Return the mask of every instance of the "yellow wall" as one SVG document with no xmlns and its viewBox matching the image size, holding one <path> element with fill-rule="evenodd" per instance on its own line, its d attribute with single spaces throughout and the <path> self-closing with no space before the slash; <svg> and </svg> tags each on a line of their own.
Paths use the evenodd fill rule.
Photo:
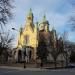
<svg viewBox="0 0 75 75">
<path fill-rule="evenodd" d="M 24 36 L 28 35 L 29 37 L 29 41 L 28 45 L 32 47 L 36 47 L 37 39 L 36 32 L 32 30 L 32 29 L 29 25 L 28 27 L 24 29 L 22 36 L 21 34 L 21 39 L 19 36 L 19 40 L 22 46 L 23 45 L 25 44 L 24 41 L 24 39 L 25 41 Z"/>
</svg>

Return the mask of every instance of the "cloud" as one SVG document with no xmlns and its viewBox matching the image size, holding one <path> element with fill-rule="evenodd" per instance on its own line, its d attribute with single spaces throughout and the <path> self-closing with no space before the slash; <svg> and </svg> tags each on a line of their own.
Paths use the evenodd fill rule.
<svg viewBox="0 0 75 75">
<path fill-rule="evenodd" d="M 52 13 L 54 12 L 50 13 L 45 14 L 47 15 L 47 20 L 49 21 L 50 25 L 50 30 L 54 27 L 56 29 L 57 33 L 63 34 L 65 30 L 68 31 L 69 31 L 69 27 L 68 27 L 67 23 L 71 14 L 71 13 L 66 14 L 68 15 L 64 14 Z"/>
<path fill-rule="evenodd" d="M 44 14 L 46 14 L 47 20 L 48 20 L 50 24 L 50 28 L 54 26 L 57 31 L 59 32 L 63 32 L 67 27 L 65 27 L 67 21 L 69 17 L 70 15 L 71 17 L 72 11 L 73 10 L 71 4 L 67 1 L 69 0 L 15 0 L 15 8 L 12 10 L 14 14 L 13 18 L 14 17 L 15 18 L 11 21 L 13 22 L 9 22 L 7 28 L 10 29 L 13 27 L 17 28 L 18 29 L 22 26 L 20 25 L 24 26 L 25 24 L 25 19 L 28 12 L 31 7 L 34 15 L 34 22 L 39 21 L 39 23 L 42 18 Z M 12 35 L 14 32 L 16 39 L 15 38 L 16 42 L 18 38 L 18 33 L 15 31 L 11 31 Z M 75 37 L 75 36 L 72 35 L 74 34 L 70 32 L 69 35 L 70 39 L 69 37 L 69 41 L 71 39 L 75 40 L 72 38 Z M 72 36 L 70 36 L 71 34 Z"/>
<path fill-rule="evenodd" d="M 68 32 L 68 40 L 73 41 L 71 42 L 75 42 L 75 34 L 74 36 L 75 32 L 70 32 L 72 31 Z"/>
</svg>

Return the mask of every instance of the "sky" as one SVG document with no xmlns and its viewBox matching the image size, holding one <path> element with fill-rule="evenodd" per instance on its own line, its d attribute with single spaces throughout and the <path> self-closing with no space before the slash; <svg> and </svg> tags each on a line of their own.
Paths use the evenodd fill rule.
<svg viewBox="0 0 75 75">
<path fill-rule="evenodd" d="M 75 0 L 14 0 L 14 4 L 13 2 L 14 8 L 12 10 L 13 14 L 13 18 L 12 20 L 8 22 L 7 27 L 6 26 L 5 30 L 10 30 L 11 34 L 14 34 L 15 39 L 14 44 L 16 44 L 18 39 L 18 34 L 20 33 L 16 31 L 13 31 L 12 28 L 13 27 L 17 29 L 19 32 L 19 29 L 22 25 L 23 28 L 25 26 L 25 22 L 27 21 L 25 21 L 27 13 L 28 13 L 30 8 L 31 8 L 34 16 L 34 22 L 35 24 L 38 20 L 39 23 L 42 19 L 44 14 L 45 14 L 47 19 L 49 22 L 50 26 L 49 28 L 50 30 L 54 27 L 59 35 L 61 35 L 65 32 L 63 31 L 66 31 L 68 36 L 67 39 L 68 40 L 73 41 L 71 42 L 75 42 L 75 32 L 70 30 L 70 28 L 68 24 L 70 18 L 74 11 L 74 9 L 72 5 L 73 4 L 75 3 Z"/>
</svg>

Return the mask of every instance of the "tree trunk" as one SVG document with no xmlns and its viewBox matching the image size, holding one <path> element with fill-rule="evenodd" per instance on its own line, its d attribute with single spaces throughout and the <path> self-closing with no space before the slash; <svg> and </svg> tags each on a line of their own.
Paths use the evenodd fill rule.
<svg viewBox="0 0 75 75">
<path fill-rule="evenodd" d="M 68 55 L 66 53 L 66 66 L 68 66 Z"/>
<path fill-rule="evenodd" d="M 56 70 L 57 64 L 56 59 L 54 59 L 54 64 Z"/>
<path fill-rule="evenodd" d="M 43 66 L 43 59 L 41 59 L 40 67 L 42 68 Z"/>
<path fill-rule="evenodd" d="M 63 67 L 64 63 L 63 64 L 63 60 L 61 60 L 61 67 Z"/>
</svg>

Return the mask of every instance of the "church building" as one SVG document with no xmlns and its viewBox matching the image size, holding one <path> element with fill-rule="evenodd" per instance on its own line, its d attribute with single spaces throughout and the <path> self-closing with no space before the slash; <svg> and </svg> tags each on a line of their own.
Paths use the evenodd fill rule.
<svg viewBox="0 0 75 75">
<path fill-rule="evenodd" d="M 20 34 L 19 35 L 17 48 L 15 54 L 15 58 L 18 59 L 18 60 L 23 58 L 23 54 L 25 49 L 26 49 L 26 53 L 25 54 L 29 57 L 27 57 L 29 62 L 30 59 L 36 60 L 37 56 L 37 49 L 39 41 L 41 41 L 41 38 L 42 40 L 44 36 L 47 43 L 47 47 L 50 51 L 50 47 L 53 46 L 55 49 L 56 47 L 56 41 L 57 39 L 56 30 L 53 28 L 50 32 L 49 28 L 49 24 L 48 19 L 47 21 L 45 14 L 43 17 L 41 22 L 39 23 L 38 21 L 35 25 L 34 22 L 34 16 L 31 9 L 30 9 L 26 17 L 26 22 L 23 28 L 20 28 Z"/>
</svg>

